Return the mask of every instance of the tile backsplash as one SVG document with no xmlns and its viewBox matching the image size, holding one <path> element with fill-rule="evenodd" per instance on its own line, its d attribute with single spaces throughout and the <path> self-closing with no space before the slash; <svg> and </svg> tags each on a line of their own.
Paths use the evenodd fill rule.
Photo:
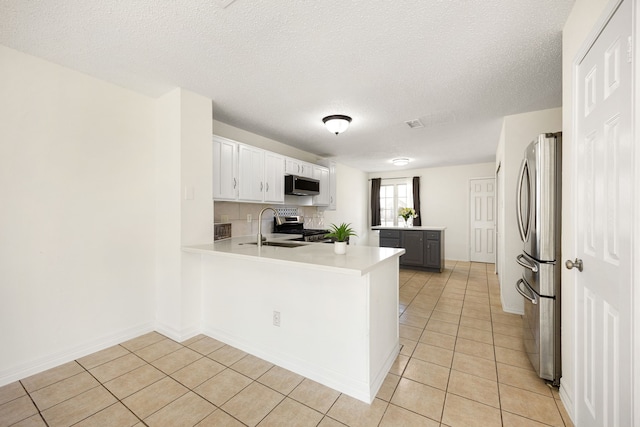
<svg viewBox="0 0 640 427">
<path fill-rule="evenodd" d="M 264 208 L 269 206 L 275 208 L 281 214 L 286 216 L 301 215 L 305 217 L 305 228 L 325 228 L 324 221 L 323 212 L 316 207 L 308 206 L 299 206 L 279 205 L 251 203 L 225 202 L 217 201 L 214 204 L 214 223 L 232 223 L 232 237 L 256 234 L 258 230 L 258 219 L 260 211 Z M 273 230 L 273 212 L 267 210 L 263 215 L 263 233 L 271 233 Z"/>
</svg>

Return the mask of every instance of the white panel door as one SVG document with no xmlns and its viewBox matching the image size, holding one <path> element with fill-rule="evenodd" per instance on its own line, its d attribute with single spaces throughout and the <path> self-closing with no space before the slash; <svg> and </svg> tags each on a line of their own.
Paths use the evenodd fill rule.
<svg viewBox="0 0 640 427">
<path fill-rule="evenodd" d="M 470 260 L 476 262 L 495 263 L 495 178 L 470 179 Z"/>
<path fill-rule="evenodd" d="M 631 306 L 632 260 L 631 256 L 633 173 L 633 152 L 631 128 L 632 107 L 631 58 L 627 53 L 631 37 L 632 0 L 624 0 L 577 65 L 576 74 L 575 125 L 576 129 L 575 172 L 575 211 L 577 215 L 574 258 L 567 263 L 567 269 L 573 266 L 576 288 L 576 424 L 580 426 L 632 426 Z M 583 271 L 576 268 L 581 259 Z"/>
</svg>

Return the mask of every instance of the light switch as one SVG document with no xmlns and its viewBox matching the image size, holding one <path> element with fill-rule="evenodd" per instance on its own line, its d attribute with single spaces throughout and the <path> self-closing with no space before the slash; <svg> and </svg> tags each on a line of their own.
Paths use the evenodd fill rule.
<svg viewBox="0 0 640 427">
<path fill-rule="evenodd" d="M 184 189 L 184 199 L 187 200 L 194 200 L 194 186 L 185 186 Z"/>
</svg>

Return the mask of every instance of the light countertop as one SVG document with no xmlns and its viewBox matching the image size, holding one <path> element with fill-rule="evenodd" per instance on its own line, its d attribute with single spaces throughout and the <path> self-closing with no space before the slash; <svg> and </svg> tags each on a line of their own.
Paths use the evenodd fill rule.
<svg viewBox="0 0 640 427">
<path fill-rule="evenodd" d="M 446 229 L 446 227 L 438 226 L 413 226 L 409 227 L 401 226 L 374 226 L 370 228 L 373 230 L 391 229 L 394 230 L 396 229 L 401 230 L 409 230 L 413 229 L 417 230 L 436 231 L 442 231 Z"/>
<path fill-rule="evenodd" d="M 255 245 L 246 243 L 256 242 L 256 236 L 251 235 L 216 241 L 212 243 L 186 246 L 181 249 L 186 252 L 238 258 L 243 258 L 249 261 L 265 262 L 300 267 L 302 263 L 307 268 L 331 271 L 347 274 L 364 275 L 371 271 L 377 264 L 393 257 L 398 257 L 405 253 L 405 249 L 355 245 L 347 245 L 347 254 L 339 255 L 334 253 L 333 244 L 299 242 L 302 246 L 292 248 L 272 246 L 263 246 L 259 248 Z M 266 234 L 267 241 L 289 241 L 298 235 Z"/>
</svg>

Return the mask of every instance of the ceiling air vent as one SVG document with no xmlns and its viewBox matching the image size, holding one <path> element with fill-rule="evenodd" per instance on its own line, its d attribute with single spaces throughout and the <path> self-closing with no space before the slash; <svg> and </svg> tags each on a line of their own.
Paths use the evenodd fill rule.
<svg viewBox="0 0 640 427">
<path fill-rule="evenodd" d="M 419 119 L 413 119 L 415 120 L 411 120 L 404 122 L 412 129 L 421 128 L 425 127 Z"/>
<path fill-rule="evenodd" d="M 214 0 L 214 4 L 215 2 L 217 5 L 223 9 L 224 9 L 236 0 Z"/>
</svg>

